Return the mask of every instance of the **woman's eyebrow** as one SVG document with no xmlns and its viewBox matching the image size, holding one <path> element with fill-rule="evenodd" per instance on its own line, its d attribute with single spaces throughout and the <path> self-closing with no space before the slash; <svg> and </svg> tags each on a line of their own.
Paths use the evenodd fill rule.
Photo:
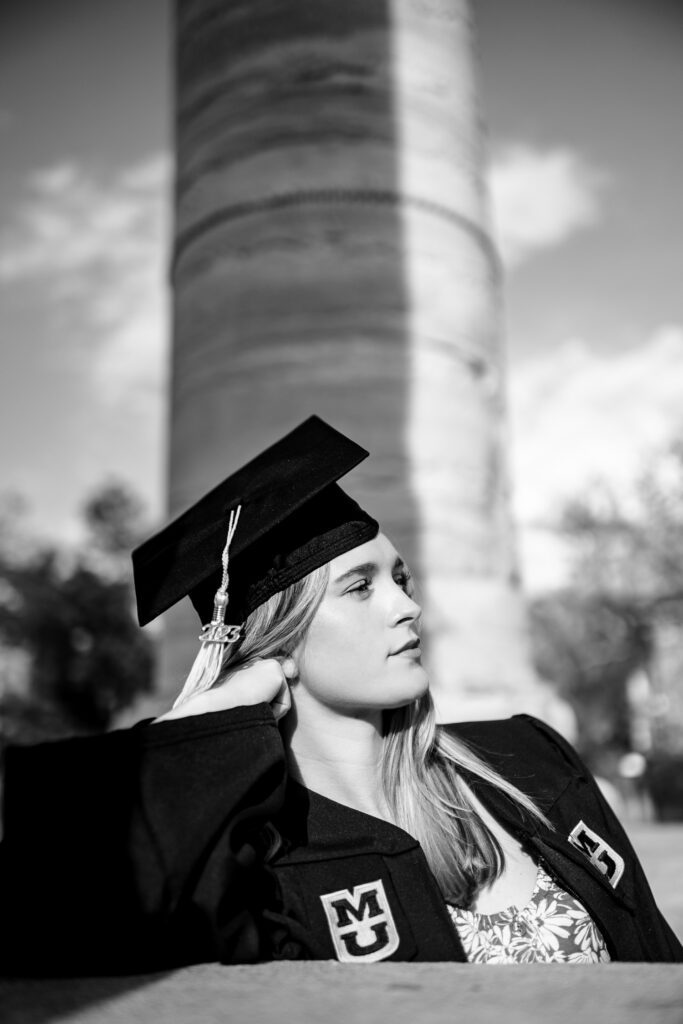
<svg viewBox="0 0 683 1024">
<path fill-rule="evenodd" d="M 341 574 L 335 581 L 336 584 L 344 581 L 348 578 L 355 575 L 375 575 L 378 571 L 378 567 L 376 563 L 372 562 L 367 562 L 354 567 Z"/>
<path fill-rule="evenodd" d="M 334 582 L 338 584 L 355 575 L 362 575 L 373 576 L 379 572 L 379 568 L 376 562 L 366 562 L 358 565 L 348 570 L 339 576 Z M 406 564 L 400 556 L 397 556 L 392 569 L 392 572 L 406 569 Z"/>
</svg>

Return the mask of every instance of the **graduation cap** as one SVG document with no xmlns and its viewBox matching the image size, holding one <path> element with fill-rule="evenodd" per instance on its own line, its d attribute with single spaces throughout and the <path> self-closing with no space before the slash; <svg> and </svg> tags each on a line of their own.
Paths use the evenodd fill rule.
<svg viewBox="0 0 683 1024">
<path fill-rule="evenodd" d="M 204 624 L 201 636 L 202 649 L 181 697 L 186 696 L 193 675 L 202 675 L 202 683 L 195 679 L 191 691 L 211 685 L 219 671 L 225 644 L 236 642 L 242 631 L 240 625 L 256 607 L 340 554 L 376 537 L 379 524 L 339 487 L 336 481 L 365 459 L 369 453 L 316 416 L 311 417 L 222 482 L 163 529 L 132 552 L 139 623 L 144 625 L 188 595 Z M 214 678 L 207 683 L 206 658 Z"/>
</svg>

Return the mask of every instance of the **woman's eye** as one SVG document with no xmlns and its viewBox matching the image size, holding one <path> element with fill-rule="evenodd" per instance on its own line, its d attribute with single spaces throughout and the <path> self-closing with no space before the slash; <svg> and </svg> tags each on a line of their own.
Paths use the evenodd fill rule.
<svg viewBox="0 0 683 1024">
<path fill-rule="evenodd" d="M 408 592 L 411 588 L 412 576 L 409 572 L 405 571 L 395 577 L 395 581 L 404 591 Z"/>
<path fill-rule="evenodd" d="M 369 592 L 371 588 L 371 581 L 367 578 L 361 580 L 347 591 L 347 593 L 356 593 L 363 594 Z"/>
</svg>

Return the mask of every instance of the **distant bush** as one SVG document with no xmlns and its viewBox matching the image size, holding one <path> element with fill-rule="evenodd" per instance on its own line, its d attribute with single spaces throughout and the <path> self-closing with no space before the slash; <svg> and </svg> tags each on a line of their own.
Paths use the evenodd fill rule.
<svg viewBox="0 0 683 1024">
<path fill-rule="evenodd" d="M 150 637 L 136 623 L 130 559 L 130 550 L 144 533 L 141 504 L 123 485 L 113 483 L 100 488 L 83 508 L 88 540 L 78 549 L 29 542 L 17 545 L 0 529 L 0 748 L 7 743 L 34 742 L 69 734 L 100 732 L 110 727 L 116 716 L 142 695 L 151 692 L 153 684 L 154 650 Z"/>
<path fill-rule="evenodd" d="M 648 763 L 645 779 L 655 810 L 656 817 L 660 821 L 683 821 L 683 754 L 659 754 Z"/>
</svg>

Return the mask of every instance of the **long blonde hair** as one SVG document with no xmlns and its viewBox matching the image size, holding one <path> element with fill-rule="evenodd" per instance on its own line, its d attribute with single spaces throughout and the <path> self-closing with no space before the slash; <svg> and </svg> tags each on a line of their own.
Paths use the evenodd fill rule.
<svg viewBox="0 0 683 1024">
<path fill-rule="evenodd" d="M 381 759 L 381 779 L 386 801 L 397 824 L 418 840 L 445 899 L 459 906 L 469 907 L 478 891 L 501 875 L 505 862 L 502 848 L 475 808 L 472 793 L 461 773 L 470 773 L 497 788 L 537 820 L 548 822 L 532 800 L 486 764 L 464 742 L 436 724 L 433 701 L 429 693 L 406 706 L 384 713 L 384 740 Z M 218 679 L 250 659 L 289 655 L 303 638 L 324 596 L 329 576 L 329 565 L 325 565 L 262 604 L 246 620 L 243 640 L 237 648 L 229 648 Z"/>
</svg>

